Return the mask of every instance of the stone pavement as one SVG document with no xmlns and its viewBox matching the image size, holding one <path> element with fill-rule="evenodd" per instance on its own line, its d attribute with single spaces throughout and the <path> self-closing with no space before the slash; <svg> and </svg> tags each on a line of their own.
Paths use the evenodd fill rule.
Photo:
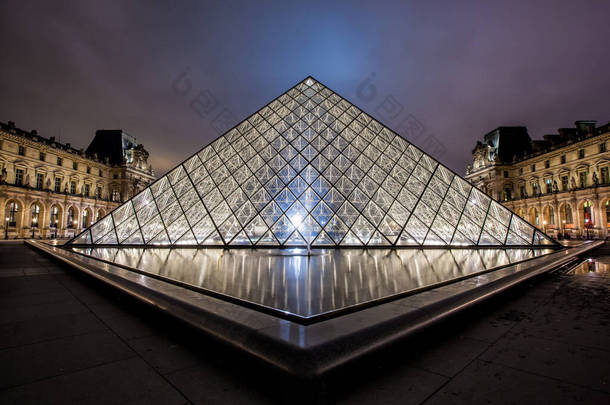
<svg viewBox="0 0 610 405">
<path fill-rule="evenodd" d="M 384 404 L 505 403 L 610 404 L 610 273 L 586 273 L 574 275 L 546 275 L 510 291 L 417 336 L 360 361 L 335 371 L 318 381 L 294 381 L 280 373 L 103 284 L 72 269 L 64 268 L 21 243 L 0 243 L 0 404 L 81 403 L 147 403 L 172 404 L 195 403 L 375 403 Z"/>
</svg>

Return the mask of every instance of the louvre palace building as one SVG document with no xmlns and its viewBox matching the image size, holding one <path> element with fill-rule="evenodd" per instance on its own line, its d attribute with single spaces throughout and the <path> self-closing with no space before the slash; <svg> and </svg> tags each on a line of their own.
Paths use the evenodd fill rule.
<svg viewBox="0 0 610 405">
<path fill-rule="evenodd" d="M 28 131 L 17 128 L 14 122 L 0 123 L 0 207 L 4 207 L 0 238 L 25 238 L 70 237 L 88 227 L 152 182 L 154 178 L 154 172 L 148 162 L 148 153 L 132 136 L 121 130 L 98 130 L 87 149 L 78 149 L 67 143 L 61 143 L 53 137 L 48 138 L 38 135 L 36 130 Z"/>
<path fill-rule="evenodd" d="M 467 167 L 466 179 L 472 184 L 480 188 L 528 221 L 551 236 L 575 238 L 607 238 L 610 224 L 610 154 L 607 149 L 610 136 L 610 123 L 597 128 L 596 121 L 582 121 L 576 121 L 573 128 L 560 128 L 557 134 L 544 135 L 543 140 L 532 140 L 525 127 L 498 127 L 484 136 L 483 142 L 479 141 L 473 151 L 473 164 Z"/>
</svg>

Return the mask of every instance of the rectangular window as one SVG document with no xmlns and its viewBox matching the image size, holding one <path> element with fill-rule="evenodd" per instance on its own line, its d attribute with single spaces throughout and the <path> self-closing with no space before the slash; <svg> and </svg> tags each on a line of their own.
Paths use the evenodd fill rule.
<svg viewBox="0 0 610 405">
<path fill-rule="evenodd" d="M 114 173 L 116 174 L 113 174 L 113 179 L 118 179 L 118 174 Z"/>
<path fill-rule="evenodd" d="M 114 188 L 112 192 L 112 201 L 120 201 L 120 194 L 118 190 L 119 189 Z"/>
<path fill-rule="evenodd" d="M 538 196 L 539 192 L 539 187 L 537 182 L 533 182 L 531 183 L 533 196 Z"/>
<path fill-rule="evenodd" d="M 531 166 L 531 171 L 534 172 L 535 172 L 536 168 L 535 164 L 534 164 L 532 165 Z"/>
<path fill-rule="evenodd" d="M 24 156 L 25 154 L 25 147 L 21 145 L 19 145 L 18 148 L 18 153 L 20 156 Z"/>
<path fill-rule="evenodd" d="M 36 188 L 40 190 L 43 189 L 44 175 L 41 173 L 37 173 L 36 176 Z"/>
<path fill-rule="evenodd" d="M 96 189 L 96 197 L 99 199 L 101 199 L 102 193 L 102 189 L 99 185 Z"/>
<path fill-rule="evenodd" d="M 91 173 L 91 168 L 89 167 L 86 168 L 86 173 L 89 174 Z"/>
<path fill-rule="evenodd" d="M 566 155 L 561 155 L 561 164 L 565 164 L 566 162 Z"/>
<path fill-rule="evenodd" d="M 71 181 L 70 184 L 70 193 L 72 194 L 76 194 L 76 183 L 75 181 Z"/>
<path fill-rule="evenodd" d="M 511 199 L 511 190 L 510 188 L 506 188 L 504 191 L 504 201 L 510 201 Z"/>
<path fill-rule="evenodd" d="M 46 154 L 43 152 L 39 152 L 39 160 L 44 162 L 46 157 Z"/>
<path fill-rule="evenodd" d="M 586 172 L 582 172 L 579 174 L 580 180 L 580 186 L 581 188 L 585 188 L 587 185 L 587 181 Z"/>
<path fill-rule="evenodd" d="M 550 160 L 546 160 L 545 163 L 545 168 L 549 168 L 550 166 Z"/>
<path fill-rule="evenodd" d="M 509 176 L 508 171 L 504 171 L 503 176 L 504 174 L 504 178 L 508 178 Z"/>
<path fill-rule="evenodd" d="M 102 177 L 102 170 L 100 169 L 98 169 L 98 173 L 99 177 Z"/>
<path fill-rule="evenodd" d="M 63 164 L 63 159 L 61 157 L 57 157 L 57 165 L 62 166 Z"/>
<path fill-rule="evenodd" d="M 21 186 L 22 184 L 23 186 L 24 172 L 22 169 L 15 169 L 15 185 Z"/>
<path fill-rule="evenodd" d="M 73 169 L 76 170 L 78 169 L 78 166 L 76 162 L 73 162 Z"/>
<path fill-rule="evenodd" d="M 525 186 L 520 186 L 520 197 L 523 198 L 525 197 Z"/>
<path fill-rule="evenodd" d="M 61 179 L 60 177 L 56 177 L 55 179 L 54 186 L 54 191 L 59 193 L 60 191 L 61 193 Z"/>
<path fill-rule="evenodd" d="M 519 175 L 523 175 L 523 168 L 521 168 L 523 167 L 519 168 Z"/>
<path fill-rule="evenodd" d="M 85 184 L 84 187 L 84 195 L 88 197 L 89 195 L 90 190 L 90 186 L 89 184 Z"/>
<path fill-rule="evenodd" d="M 600 153 L 602 153 L 606 152 L 606 143 L 604 142 L 605 143 L 601 143 L 599 147 Z"/>
<path fill-rule="evenodd" d="M 610 183 L 609 172 L 608 167 L 605 167 L 601 168 L 601 182 L 602 184 L 606 184 Z"/>
<path fill-rule="evenodd" d="M 563 176 L 561 177 L 562 191 L 567 191 L 568 189 L 568 183 L 569 179 L 568 176 Z"/>
<path fill-rule="evenodd" d="M 583 159 L 585 156 L 585 149 L 580 149 L 578 153 L 579 159 Z"/>
<path fill-rule="evenodd" d="M 546 189 L 546 193 L 549 194 L 552 192 L 552 179 L 546 179 L 545 182 Z"/>
</svg>

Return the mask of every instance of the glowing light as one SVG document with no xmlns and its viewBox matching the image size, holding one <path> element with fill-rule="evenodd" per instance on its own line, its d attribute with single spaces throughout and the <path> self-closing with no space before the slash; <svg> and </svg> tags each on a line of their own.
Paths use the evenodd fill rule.
<svg viewBox="0 0 610 405">
<path fill-rule="evenodd" d="M 291 218 L 291 222 L 296 226 L 294 227 L 299 228 L 301 225 L 303 221 L 303 219 L 301 215 L 300 214 L 296 214 Z"/>
</svg>

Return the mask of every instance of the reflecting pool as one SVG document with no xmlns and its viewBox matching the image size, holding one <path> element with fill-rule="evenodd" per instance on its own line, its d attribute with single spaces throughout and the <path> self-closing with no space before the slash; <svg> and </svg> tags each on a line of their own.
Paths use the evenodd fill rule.
<svg viewBox="0 0 610 405">
<path fill-rule="evenodd" d="M 331 249 L 312 250 L 310 256 L 304 249 L 238 249 L 168 248 L 74 248 L 69 250 L 125 267 L 148 275 L 224 298 L 290 317 L 310 319 L 370 303 L 490 270 L 553 252 L 549 249 Z"/>
</svg>

